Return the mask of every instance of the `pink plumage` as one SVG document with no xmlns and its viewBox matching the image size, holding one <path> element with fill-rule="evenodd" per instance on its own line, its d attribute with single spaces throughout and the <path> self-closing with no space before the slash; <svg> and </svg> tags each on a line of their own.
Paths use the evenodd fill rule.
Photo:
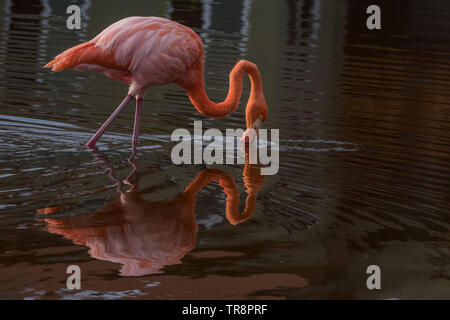
<svg viewBox="0 0 450 320">
<path fill-rule="evenodd" d="M 143 92 L 148 86 L 161 85 L 178 81 L 181 77 L 185 77 L 191 67 L 195 64 L 201 63 L 203 59 L 203 47 L 201 38 L 189 28 L 173 21 L 157 17 L 128 17 L 111 25 L 90 41 L 66 50 L 45 66 L 52 67 L 53 72 L 71 68 L 97 71 L 103 73 L 112 78 L 129 83 L 131 89 L 129 94 L 138 98 L 143 96 Z"/>
<path fill-rule="evenodd" d="M 255 126 L 257 130 L 266 117 L 267 107 L 262 90 L 262 80 L 257 67 L 253 63 L 246 61 L 241 61 L 235 66 L 230 74 L 230 90 L 226 100 L 222 103 L 216 104 L 210 101 L 206 94 L 203 83 L 203 73 L 204 57 L 202 40 L 193 30 L 176 22 L 158 17 L 128 17 L 112 24 L 93 39 L 66 50 L 57 56 L 45 66 L 55 71 L 59 71 L 70 68 L 95 71 L 103 73 L 109 77 L 128 83 L 129 87 L 128 95 L 86 145 L 93 148 L 100 137 L 130 100 L 134 97 L 137 101 L 135 123 L 133 137 L 133 146 L 137 145 L 142 100 L 149 86 L 176 83 L 186 90 L 191 100 L 200 113 L 217 118 L 223 117 L 235 110 L 242 92 L 242 77 L 244 73 L 248 73 L 252 81 L 252 93 L 247 108 L 247 127 Z"/>
</svg>

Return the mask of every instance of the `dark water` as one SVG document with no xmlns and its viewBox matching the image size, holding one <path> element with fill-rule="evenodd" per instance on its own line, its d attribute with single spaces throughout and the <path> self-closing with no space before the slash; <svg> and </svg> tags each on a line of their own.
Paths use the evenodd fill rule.
<svg viewBox="0 0 450 320">
<path fill-rule="evenodd" d="M 366 298 L 375 299 L 450 298 L 449 274 L 450 134 L 450 2 L 442 0 L 378 1 L 382 8 L 382 30 L 370 31 L 365 28 L 365 10 L 371 2 L 302 0 L 266 1 L 237 0 L 201 1 L 146 1 L 131 6 L 124 1 L 109 1 L 107 8 L 99 1 L 77 1 L 83 12 L 81 31 L 65 29 L 67 1 L 7 0 L 0 7 L 0 298 L 41 299 L 107 298 L 183 299 L 243 299 Z M 193 129 L 193 120 L 203 120 L 204 128 L 244 128 L 244 103 L 248 96 L 248 81 L 239 110 L 223 119 L 214 121 L 197 113 L 182 90 L 173 85 L 151 89 L 144 104 L 140 149 L 131 157 L 131 135 L 135 108 L 129 106 L 100 141 L 98 153 L 90 152 L 83 145 L 128 91 L 125 85 L 95 73 L 75 71 L 52 73 L 41 67 L 62 50 L 89 39 L 116 20 L 131 15 L 162 16 L 187 24 L 203 37 L 206 53 L 206 88 L 214 101 L 225 99 L 229 71 L 241 57 L 257 63 L 262 73 L 269 114 L 265 128 L 280 128 L 280 168 L 277 175 L 261 177 L 256 167 L 237 165 L 172 165 L 170 134 L 177 128 Z M 82 290 L 68 291 L 66 268 L 74 263 L 82 269 Z M 374 264 L 381 267 L 381 290 L 366 289 L 367 267 Z M 247 205 L 246 217 L 235 215 Z"/>
</svg>

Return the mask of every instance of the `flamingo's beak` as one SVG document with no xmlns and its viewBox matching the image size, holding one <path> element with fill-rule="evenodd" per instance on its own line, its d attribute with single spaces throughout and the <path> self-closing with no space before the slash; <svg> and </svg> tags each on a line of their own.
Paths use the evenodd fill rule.
<svg viewBox="0 0 450 320">
<path fill-rule="evenodd" d="M 240 140 L 243 143 L 252 143 L 254 140 L 258 135 L 259 130 L 261 129 L 263 122 L 263 121 L 259 116 L 258 119 L 245 131 L 244 132 Z"/>
</svg>

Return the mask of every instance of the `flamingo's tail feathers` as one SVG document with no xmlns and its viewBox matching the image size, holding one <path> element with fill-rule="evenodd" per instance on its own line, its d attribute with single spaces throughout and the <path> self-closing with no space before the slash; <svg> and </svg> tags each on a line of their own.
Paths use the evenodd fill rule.
<svg viewBox="0 0 450 320">
<path fill-rule="evenodd" d="M 68 49 L 62 52 L 62 53 L 55 57 L 55 59 L 46 64 L 43 68 L 50 68 L 54 71 L 59 71 L 74 67 L 80 64 L 87 63 L 90 59 L 95 48 L 93 43 L 87 42 Z"/>
</svg>

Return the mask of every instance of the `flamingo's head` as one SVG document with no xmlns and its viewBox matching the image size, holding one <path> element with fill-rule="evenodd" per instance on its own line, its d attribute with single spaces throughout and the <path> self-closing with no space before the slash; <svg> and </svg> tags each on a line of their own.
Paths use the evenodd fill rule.
<svg viewBox="0 0 450 320">
<path fill-rule="evenodd" d="M 241 142 L 250 143 L 259 135 L 259 131 L 262 127 L 263 123 L 266 119 L 268 111 L 268 108 L 263 95 L 260 99 L 255 98 L 251 98 L 246 108 L 246 122 L 247 128 L 242 135 Z"/>
</svg>

